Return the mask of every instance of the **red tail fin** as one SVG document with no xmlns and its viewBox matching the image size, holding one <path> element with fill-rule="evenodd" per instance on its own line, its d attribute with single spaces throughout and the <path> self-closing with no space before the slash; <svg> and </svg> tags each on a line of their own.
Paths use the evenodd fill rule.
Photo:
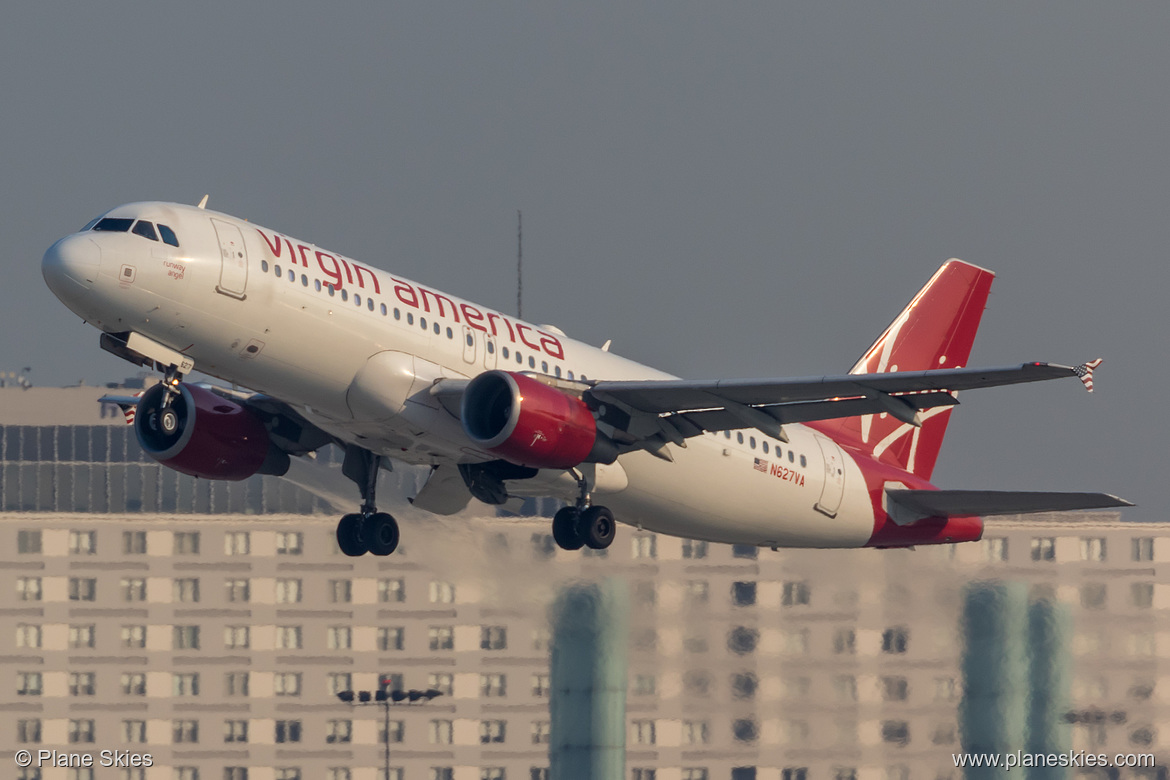
<svg viewBox="0 0 1170 780">
<path fill-rule="evenodd" d="M 993 272 L 953 259 L 946 262 L 854 366 L 849 373 L 861 374 L 965 367 L 967 363 L 994 276 Z M 937 407 L 921 413 L 924 420 L 920 429 L 904 424 L 886 414 L 827 421 L 815 426 L 843 444 L 871 453 L 876 458 L 926 479 L 930 479 L 946 430 L 952 407 Z"/>
</svg>

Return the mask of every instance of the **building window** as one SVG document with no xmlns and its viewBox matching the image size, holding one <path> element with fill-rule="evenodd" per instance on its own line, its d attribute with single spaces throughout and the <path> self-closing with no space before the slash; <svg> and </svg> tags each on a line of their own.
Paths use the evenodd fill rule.
<svg viewBox="0 0 1170 780">
<path fill-rule="evenodd" d="M 481 629 L 481 637 L 480 648 L 483 650 L 502 650 L 507 648 L 507 638 L 506 627 L 498 626 L 483 626 Z"/>
<path fill-rule="evenodd" d="M 69 533 L 69 553 L 72 555 L 91 555 L 96 553 L 96 531 L 83 531 L 71 530 Z"/>
<path fill-rule="evenodd" d="M 281 604 L 294 603 L 300 603 L 302 599 L 302 581 L 299 579 L 278 579 L 276 582 L 276 602 Z"/>
<path fill-rule="evenodd" d="M 738 581 L 733 583 L 732 588 L 732 601 L 735 606 L 752 606 L 756 604 L 757 596 L 757 583 L 753 581 Z"/>
<path fill-rule="evenodd" d="M 199 602 L 199 578 L 181 578 L 173 580 L 174 601 L 181 603 L 194 603 Z"/>
<path fill-rule="evenodd" d="M 1135 562 L 1152 562 L 1154 559 L 1154 539 L 1151 537 L 1136 537 L 1132 539 L 1132 560 Z"/>
<path fill-rule="evenodd" d="M 548 650 L 551 636 L 550 631 L 548 626 L 538 626 L 532 630 L 533 650 L 538 651 L 544 651 Z"/>
<path fill-rule="evenodd" d="M 882 635 L 882 652 L 889 654 L 902 654 L 907 652 L 909 631 L 904 627 L 894 627 L 885 630 Z"/>
<path fill-rule="evenodd" d="M 403 650 L 404 646 L 404 629 L 401 627 L 379 627 L 377 637 L 378 649 L 383 651 L 392 650 Z"/>
<path fill-rule="evenodd" d="M 954 678 L 948 677 L 939 677 L 934 679 L 934 700 L 940 702 L 945 702 L 954 701 L 956 697 L 956 682 Z"/>
<path fill-rule="evenodd" d="M 68 591 L 69 600 L 74 601 L 96 601 L 96 588 L 97 582 L 96 578 L 69 578 Z"/>
<path fill-rule="evenodd" d="M 1102 609 L 1106 606 L 1107 596 L 1107 589 L 1105 583 L 1084 583 L 1080 589 L 1080 595 L 1081 607 L 1088 609 Z"/>
<path fill-rule="evenodd" d="M 389 739 L 391 744 L 401 744 L 404 740 L 404 721 L 398 720 L 389 722 Z M 386 744 L 387 734 L 385 727 L 380 729 L 379 738 L 379 744 Z"/>
<path fill-rule="evenodd" d="M 333 626 L 328 628 L 327 635 L 327 645 L 330 650 L 347 650 L 352 649 L 352 628 L 348 626 Z"/>
<path fill-rule="evenodd" d="M 431 603 L 451 604 L 455 602 L 455 586 L 451 583 L 443 581 L 431 581 L 429 585 L 429 599 Z"/>
<path fill-rule="evenodd" d="M 635 744 L 646 745 L 652 745 L 656 744 L 656 721 L 649 719 L 636 719 L 631 722 L 633 741 Z"/>
<path fill-rule="evenodd" d="M 682 726 L 682 735 L 683 743 L 687 745 L 704 745 L 709 743 L 710 729 L 709 721 L 692 721 L 684 720 Z"/>
<path fill-rule="evenodd" d="M 199 673 L 175 673 L 173 676 L 173 695 L 177 697 L 180 696 L 195 696 L 199 695 Z"/>
<path fill-rule="evenodd" d="M 1082 537 L 1080 540 L 1080 545 L 1081 561 L 1102 562 L 1106 560 L 1106 540 L 1102 537 Z"/>
<path fill-rule="evenodd" d="M 144 554 L 147 552 L 147 539 L 145 531 L 124 531 L 122 536 L 123 538 L 123 554 L 127 555 Z"/>
<path fill-rule="evenodd" d="M 450 767 L 431 767 L 429 774 L 429 780 L 454 780 L 454 770 Z M 412 315 L 408 315 L 408 321 Z"/>
<path fill-rule="evenodd" d="M 250 555 L 250 533 L 245 531 L 238 531 L 225 533 L 225 555 Z"/>
<path fill-rule="evenodd" d="M 758 726 L 755 720 L 750 718 L 741 718 L 733 721 L 732 726 L 732 734 L 735 741 L 740 742 L 756 742 L 758 739 Z"/>
<path fill-rule="evenodd" d="M 197 530 L 192 532 L 175 532 L 173 535 L 173 555 L 198 555 L 200 552 L 200 534 Z"/>
<path fill-rule="evenodd" d="M 329 587 L 330 603 L 352 603 L 352 581 L 348 579 L 341 579 L 339 580 L 329 580 Z"/>
<path fill-rule="evenodd" d="M 95 721 L 91 719 L 77 719 L 69 721 L 68 739 L 69 743 L 94 743 L 95 739 Z"/>
<path fill-rule="evenodd" d="M 507 689 L 506 680 L 506 675 L 499 673 L 488 673 L 480 675 L 480 697 L 502 697 L 506 696 Z"/>
<path fill-rule="evenodd" d="M 631 768 L 631 780 L 656 780 L 656 770 L 653 768 Z"/>
<path fill-rule="evenodd" d="M 685 674 L 683 679 L 684 689 L 689 696 L 700 697 L 706 697 L 710 694 L 711 680 L 710 676 L 707 672 L 698 670 L 692 670 Z"/>
<path fill-rule="evenodd" d="M 42 648 L 42 631 L 41 626 L 30 624 L 19 624 L 16 628 L 16 647 L 21 648 Z"/>
<path fill-rule="evenodd" d="M 636 559 L 652 559 L 656 558 L 656 535 L 637 535 L 632 538 L 632 557 Z"/>
<path fill-rule="evenodd" d="M 16 742 L 22 744 L 33 744 L 41 742 L 41 723 L 40 719 L 22 719 L 17 721 L 17 731 Z"/>
<path fill-rule="evenodd" d="M 737 544 L 732 546 L 732 553 L 734 558 L 751 559 L 757 559 L 759 548 L 753 545 Z"/>
<path fill-rule="evenodd" d="M 275 723 L 275 743 L 299 743 L 301 740 L 301 720 L 277 720 Z"/>
<path fill-rule="evenodd" d="M 428 726 L 429 744 L 449 745 L 452 744 L 453 728 L 453 724 L 451 720 L 431 720 Z"/>
<path fill-rule="evenodd" d="M 404 579 L 384 579 L 379 581 L 379 602 L 403 602 L 405 598 Z"/>
<path fill-rule="evenodd" d="M 682 543 L 682 555 L 683 559 L 703 559 L 707 557 L 708 553 L 708 542 L 698 540 L 684 539 Z"/>
<path fill-rule="evenodd" d="M 898 701 L 905 701 L 908 697 L 908 682 L 905 677 L 897 676 L 887 676 L 881 678 L 882 691 L 883 701 L 889 702 Z"/>
<path fill-rule="evenodd" d="M 43 685 L 42 674 L 39 672 L 17 672 L 17 695 L 26 696 L 38 696 L 42 695 Z"/>
<path fill-rule="evenodd" d="M 17 597 L 19 601 L 42 601 L 42 580 L 38 577 L 22 577 L 17 579 Z"/>
<path fill-rule="evenodd" d="M 536 697 L 548 697 L 550 688 L 550 676 L 546 673 L 537 673 L 532 675 L 531 680 L 532 695 Z"/>
<path fill-rule="evenodd" d="M 250 645 L 250 631 L 249 626 L 225 626 L 225 648 L 230 649 L 247 649 Z"/>
<path fill-rule="evenodd" d="M 146 696 L 146 677 L 144 673 L 122 673 L 120 679 L 121 688 L 124 695 L 141 696 Z"/>
<path fill-rule="evenodd" d="M 833 639 L 833 649 L 835 654 L 844 654 L 851 655 L 855 653 L 855 630 L 852 628 L 838 628 L 834 630 Z"/>
<path fill-rule="evenodd" d="M 428 675 L 428 688 L 438 690 L 445 696 L 450 696 L 453 692 L 453 676 L 449 673 L 432 673 Z"/>
<path fill-rule="evenodd" d="M 1038 537 L 1031 540 L 1031 559 L 1034 561 L 1055 561 L 1055 539 L 1051 537 Z"/>
<path fill-rule="evenodd" d="M 247 697 L 249 694 L 249 672 L 229 672 L 225 674 L 225 685 L 224 687 L 225 695 L 231 697 Z"/>
<path fill-rule="evenodd" d="M 781 780 L 807 780 L 808 774 L 808 767 L 784 767 L 781 772 Z"/>
<path fill-rule="evenodd" d="M 708 770 L 705 768 L 683 768 L 681 778 L 681 780 L 710 780 Z"/>
<path fill-rule="evenodd" d="M 352 674 L 347 672 L 340 673 L 331 673 L 328 675 L 329 689 L 331 694 L 335 695 L 342 691 L 353 690 Z"/>
<path fill-rule="evenodd" d="M 1131 583 L 1131 602 L 1134 607 L 1141 608 L 1148 608 L 1152 607 L 1154 588 L 1153 583 L 1143 582 Z"/>
<path fill-rule="evenodd" d="M 352 742 L 352 720 L 344 719 L 346 720 L 328 720 L 326 723 L 326 742 L 330 744 L 343 744 Z"/>
<path fill-rule="evenodd" d="M 709 599 L 709 586 L 707 581 L 703 580 L 687 580 L 685 588 L 685 593 L 687 602 L 692 605 L 697 605 L 706 604 Z"/>
<path fill-rule="evenodd" d="M 988 537 L 983 540 L 984 554 L 985 559 L 989 562 L 1003 562 L 1008 560 L 1008 539 L 1005 537 Z"/>
<path fill-rule="evenodd" d="M 121 627 L 121 644 L 123 648 L 141 649 L 145 647 L 146 637 L 146 627 L 141 625 L 125 625 Z"/>
<path fill-rule="evenodd" d="M 275 696 L 300 696 L 301 690 L 302 677 L 300 673 L 284 672 L 286 673 L 276 673 L 273 679 Z"/>
<path fill-rule="evenodd" d="M 196 720 L 174 720 L 172 723 L 172 731 L 173 743 L 199 743 L 199 722 Z"/>
<path fill-rule="evenodd" d="M 276 553 L 279 555 L 303 555 L 303 533 L 299 532 L 279 532 L 276 536 Z"/>
<path fill-rule="evenodd" d="M 541 720 L 531 722 L 531 736 L 533 744 L 548 744 L 550 740 L 551 732 L 550 722 Z"/>
<path fill-rule="evenodd" d="M 500 720 L 484 720 L 480 722 L 480 744 L 501 743 L 505 742 L 506 736 L 506 721 Z"/>
<path fill-rule="evenodd" d="M 41 554 L 43 551 L 42 536 L 42 532 L 38 530 L 23 529 L 18 531 L 17 542 L 18 540 L 17 551 L 20 554 Z"/>
<path fill-rule="evenodd" d="M 837 701 L 847 703 L 855 702 L 857 700 L 856 679 L 851 675 L 839 675 L 834 678 L 833 683 Z"/>
<path fill-rule="evenodd" d="M 121 578 L 121 591 L 123 600 L 129 602 L 140 602 L 146 600 L 146 580 L 143 578 Z"/>
<path fill-rule="evenodd" d="M 250 579 L 227 579 L 225 583 L 226 600 L 231 603 L 246 603 L 250 601 Z"/>
<path fill-rule="evenodd" d="M 758 681 L 756 675 L 752 673 L 737 673 L 732 675 L 731 680 L 732 693 L 734 698 L 744 700 L 749 700 L 754 698 L 758 685 Z"/>
<path fill-rule="evenodd" d="M 788 581 L 783 583 L 782 598 L 782 604 L 785 606 L 808 605 L 810 602 L 810 590 L 808 584 L 803 581 Z"/>
<path fill-rule="evenodd" d="M 69 695 L 74 697 L 81 696 L 91 696 L 95 695 L 95 674 L 91 672 L 70 673 L 69 680 Z"/>
<path fill-rule="evenodd" d="M 123 741 L 138 744 L 146 743 L 146 721 L 142 720 L 124 720 L 122 723 L 122 731 Z"/>
<path fill-rule="evenodd" d="M 175 650 L 195 650 L 200 648 L 200 626 L 196 625 L 189 626 L 173 626 L 173 646 Z"/>
<path fill-rule="evenodd" d="M 450 650 L 454 649 L 453 628 L 449 626 L 432 626 L 428 628 L 429 649 L 433 651 L 446 650 Z"/>
<path fill-rule="evenodd" d="M 224 720 L 224 743 L 248 743 L 248 720 Z"/>
<path fill-rule="evenodd" d="M 248 780 L 248 767 L 224 767 L 223 780 Z M 199 780 L 197 773 L 191 780 Z M 181 780 L 177 775 L 175 780 Z M 199 770 L 194 769 L 195 773 Z"/>
<path fill-rule="evenodd" d="M 905 721 L 895 720 L 887 720 L 882 723 L 881 735 L 884 742 L 902 747 L 908 744 L 910 740 L 909 724 Z"/>
<path fill-rule="evenodd" d="M 758 643 L 759 634 L 756 629 L 741 626 L 735 628 L 728 634 L 727 645 L 729 650 L 738 655 L 745 655 L 754 652 Z"/>
<path fill-rule="evenodd" d="M 651 674 L 636 674 L 634 680 L 632 691 L 633 695 L 643 696 L 656 694 L 656 685 L 657 679 L 655 675 Z"/>
</svg>

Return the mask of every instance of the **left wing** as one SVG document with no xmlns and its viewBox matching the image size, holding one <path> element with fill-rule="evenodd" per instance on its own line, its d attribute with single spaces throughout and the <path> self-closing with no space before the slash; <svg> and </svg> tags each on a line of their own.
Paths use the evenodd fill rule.
<svg viewBox="0 0 1170 780">
<path fill-rule="evenodd" d="M 919 412 L 933 407 L 958 404 L 955 393 L 965 390 L 1078 376 L 1091 391 L 1092 372 L 1100 360 L 1074 367 L 1039 362 L 996 368 L 968 368 L 788 379 L 600 381 L 583 393 L 599 410 L 599 419 L 615 428 L 620 443 L 657 451 L 667 442 L 682 444 L 685 439 L 709 431 L 752 428 L 784 441 L 783 424 L 884 413 L 913 426 L 921 423 Z"/>
</svg>

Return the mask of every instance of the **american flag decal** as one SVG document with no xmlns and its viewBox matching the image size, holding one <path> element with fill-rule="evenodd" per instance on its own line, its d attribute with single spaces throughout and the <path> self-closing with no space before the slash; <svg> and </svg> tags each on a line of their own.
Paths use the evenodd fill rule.
<svg viewBox="0 0 1170 780">
<path fill-rule="evenodd" d="M 754 469 L 762 473 L 767 473 L 768 467 L 768 461 L 758 458 L 754 458 Z"/>
<path fill-rule="evenodd" d="M 1074 373 L 1079 377 L 1089 393 L 1093 393 L 1093 372 L 1103 361 L 1103 359 L 1095 359 L 1079 366 L 1073 368 Z"/>
</svg>

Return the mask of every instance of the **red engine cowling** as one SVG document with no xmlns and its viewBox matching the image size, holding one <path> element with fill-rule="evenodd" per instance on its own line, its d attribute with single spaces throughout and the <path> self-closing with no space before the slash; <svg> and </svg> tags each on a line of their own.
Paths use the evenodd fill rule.
<svg viewBox="0 0 1170 780">
<path fill-rule="evenodd" d="M 197 385 L 182 383 L 177 388 L 179 393 L 169 405 L 177 417 L 170 427 L 161 420 L 163 413 L 162 402 L 167 390 L 159 383 L 143 395 L 136 409 L 134 425 L 139 444 L 148 455 L 160 463 L 185 474 L 203 478 L 239 481 L 259 473 L 281 475 L 288 469 L 288 456 L 272 445 L 263 423 L 248 409 Z"/>
<path fill-rule="evenodd" d="M 481 374 L 470 382 L 464 393 L 461 408 L 461 419 L 465 434 L 479 446 L 513 463 L 536 468 L 564 469 L 573 468 L 588 459 L 597 441 L 596 421 L 583 401 L 522 374 L 493 370 Z"/>
</svg>

